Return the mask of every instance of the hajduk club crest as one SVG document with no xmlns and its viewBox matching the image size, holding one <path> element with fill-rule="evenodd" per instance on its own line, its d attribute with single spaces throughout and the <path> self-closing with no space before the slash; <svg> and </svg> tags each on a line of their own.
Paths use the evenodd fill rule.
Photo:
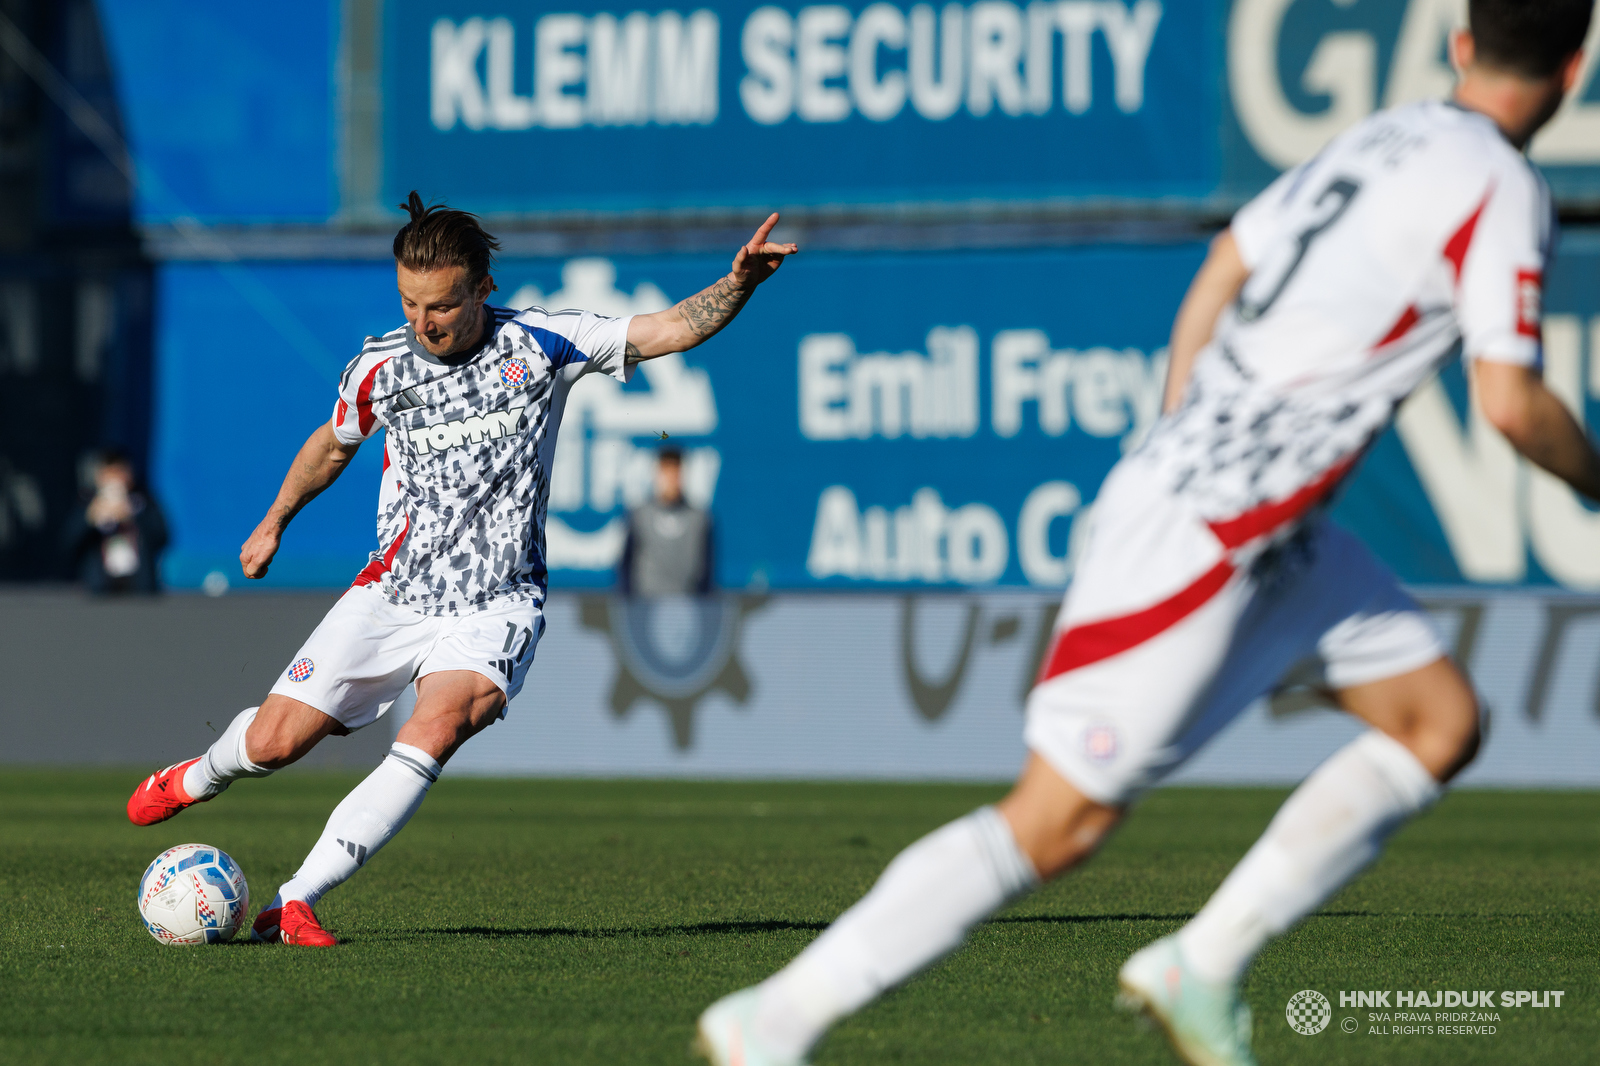
<svg viewBox="0 0 1600 1066">
<path fill-rule="evenodd" d="M 499 373 L 503 384 L 509 389 L 518 389 L 526 384 L 531 375 L 531 370 L 527 362 L 520 357 L 506 360 L 500 366 Z"/>
</svg>

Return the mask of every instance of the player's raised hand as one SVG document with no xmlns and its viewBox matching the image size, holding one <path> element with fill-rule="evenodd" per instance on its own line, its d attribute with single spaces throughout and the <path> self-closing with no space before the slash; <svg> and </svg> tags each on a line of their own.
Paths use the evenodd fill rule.
<svg viewBox="0 0 1600 1066">
<path fill-rule="evenodd" d="M 779 220 L 779 213 L 773 212 L 758 229 L 749 242 L 738 251 L 733 262 L 730 276 L 741 289 L 751 290 L 774 274 L 787 256 L 798 253 L 798 245 L 791 243 L 782 244 L 769 242 L 768 237 Z"/>
<path fill-rule="evenodd" d="M 788 256 L 798 252 L 797 244 L 768 242 L 768 238 L 779 220 L 779 215 L 773 212 L 761 225 L 747 244 L 739 249 L 733 261 L 730 272 L 700 292 L 661 312 L 633 316 L 628 325 L 626 358 L 631 362 L 689 350 L 714 335 L 738 314 L 759 284 L 771 276 Z"/>
</svg>

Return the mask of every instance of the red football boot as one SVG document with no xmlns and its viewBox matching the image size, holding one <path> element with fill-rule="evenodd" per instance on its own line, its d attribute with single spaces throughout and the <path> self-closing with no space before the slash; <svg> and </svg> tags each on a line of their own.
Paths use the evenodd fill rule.
<svg viewBox="0 0 1600 1066">
<path fill-rule="evenodd" d="M 253 923 L 249 938 L 252 942 L 273 943 L 279 942 L 282 907 L 276 896 L 271 903 L 259 913 Z"/>
<path fill-rule="evenodd" d="M 283 905 L 279 920 L 281 943 L 298 946 L 324 947 L 335 946 L 338 942 L 334 936 L 323 929 L 309 906 L 302 901 L 292 900 Z"/>
<path fill-rule="evenodd" d="M 207 799 L 190 798 L 183 789 L 182 783 L 186 770 L 200 759 L 196 758 L 168 767 L 152 775 L 139 785 L 129 798 L 127 812 L 130 821 L 139 826 L 153 825 L 169 819 L 184 809 Z"/>
</svg>

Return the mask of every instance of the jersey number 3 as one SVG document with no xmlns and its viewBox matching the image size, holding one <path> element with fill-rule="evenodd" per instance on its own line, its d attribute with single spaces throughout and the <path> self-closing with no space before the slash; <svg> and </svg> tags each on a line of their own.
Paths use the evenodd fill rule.
<svg viewBox="0 0 1600 1066">
<path fill-rule="evenodd" d="M 1238 314 L 1243 321 L 1251 322 L 1261 317 L 1280 297 L 1303 262 L 1312 244 L 1338 221 L 1360 189 L 1360 183 L 1348 178 L 1338 178 L 1331 182 L 1313 202 L 1318 208 L 1329 202 L 1331 208 L 1321 220 L 1312 224 L 1298 235 L 1295 254 L 1271 291 L 1258 301 L 1249 300 L 1242 292 L 1238 300 Z"/>
</svg>

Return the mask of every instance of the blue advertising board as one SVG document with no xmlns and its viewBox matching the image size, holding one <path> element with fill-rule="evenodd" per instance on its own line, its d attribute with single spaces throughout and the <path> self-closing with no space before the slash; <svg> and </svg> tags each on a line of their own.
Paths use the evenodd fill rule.
<svg viewBox="0 0 1600 1066">
<path fill-rule="evenodd" d="M 1028 254 L 802 255 L 786 266 L 730 329 L 693 353 L 647 362 L 627 387 L 599 377 L 581 383 L 568 403 L 552 481 L 548 552 L 557 585 L 607 585 L 622 542 L 622 512 L 647 494 L 661 435 L 685 450 L 687 493 L 718 516 L 718 583 L 727 586 L 1061 583 L 1070 517 L 1088 500 L 1123 448 L 1156 414 L 1169 316 L 1203 251 L 1199 245 Z M 168 574 L 176 584 L 196 585 L 213 569 L 237 579 L 236 548 L 261 516 L 299 442 L 330 413 L 338 374 L 363 337 L 400 323 L 391 266 L 182 265 L 164 270 L 156 476 L 176 533 Z M 497 273 L 503 296 L 512 305 L 578 306 L 616 315 L 661 310 L 724 273 L 725 257 L 505 262 Z M 274 576 L 288 585 L 333 584 L 359 568 L 371 539 L 378 459 L 363 453 L 342 482 L 300 518 Z M 252 387 L 214 415 L 218 372 Z M 1013 548 L 1011 529 L 1025 511 L 1032 539 Z M 258 338 L 245 347 L 217 347 L 217 334 Z M 218 416 L 246 431 L 216 436 Z"/>
<path fill-rule="evenodd" d="M 1157 415 L 1170 320 L 1204 247 L 1185 244 L 982 254 L 801 254 L 784 267 L 729 329 L 694 351 L 645 363 L 628 386 L 598 376 L 581 382 L 569 400 L 552 478 L 547 548 L 556 587 L 606 587 L 622 546 L 624 511 L 647 496 L 661 436 L 684 451 L 687 494 L 716 517 L 719 585 L 737 588 L 1061 587 L 1071 575 L 1074 531 L 1108 470 Z M 337 374 L 364 337 L 400 323 L 391 267 L 380 265 L 195 265 L 164 268 L 156 477 L 175 531 L 168 575 L 177 585 L 198 585 L 213 569 L 237 582 L 237 548 L 265 511 L 298 444 L 331 413 Z M 1494 431 L 1466 413 L 1464 383 L 1458 367 L 1421 389 L 1345 491 L 1336 513 L 1413 584 L 1527 584 L 1600 589 L 1600 517 L 1561 485 L 1519 463 Z M 502 298 L 512 305 L 576 306 L 616 315 L 654 311 L 693 293 L 727 269 L 722 256 L 506 261 L 497 272 Z M 1548 286 L 1547 373 L 1558 393 L 1592 422 L 1600 422 L 1600 237 L 1569 235 Z M 298 518 L 270 580 L 283 585 L 342 585 L 372 549 L 378 454 L 368 447 L 342 481 Z"/>
<path fill-rule="evenodd" d="M 1218 181 L 1217 97 L 1208 51 L 1192 44 L 1216 37 L 1211 5 L 1082 0 L 1026 5 L 1000 0 L 975 3 L 776 6 L 744 0 L 691 9 L 628 12 L 602 0 L 585 0 L 563 14 L 528 0 L 485 5 L 474 0 L 394 0 L 386 14 L 386 190 L 392 200 L 417 187 L 491 213 L 529 210 L 1081 196 L 1132 199 L 1206 196 Z"/>
<path fill-rule="evenodd" d="M 624 12 L 601 0 L 586 0 L 559 14 L 529 0 L 394 0 L 387 13 L 385 189 L 393 201 L 415 187 L 490 213 L 782 203 L 1091 199 L 1237 203 L 1377 107 L 1448 95 L 1453 79 L 1446 53 L 1447 34 L 1464 18 L 1465 0 L 1393 0 L 1356 4 L 1311 0 L 1243 0 L 1164 4 L 1156 0 L 981 1 L 963 4 L 759 5 L 752 0 L 690 9 Z M 1600 198 L 1600 89 L 1592 51 L 1577 92 L 1532 148 L 1561 198 Z"/>
<path fill-rule="evenodd" d="M 295 0 L 266 9 L 176 1 L 98 0 L 124 125 L 141 170 L 138 215 L 150 223 L 190 217 L 225 223 L 324 222 L 341 214 L 391 210 L 412 187 L 482 213 L 502 214 L 743 206 L 1015 201 L 1146 203 L 1211 211 L 1237 204 L 1377 107 L 1447 95 L 1453 82 L 1444 45 L 1467 0 L 979 0 L 973 3 L 766 4 L 737 0 L 637 8 L 591 0 L 556 6 L 527 0 L 387 0 L 372 23 L 347 23 L 340 0 Z M 1575 94 L 1531 149 L 1562 203 L 1600 203 L 1600 19 Z M 339 57 L 365 31 L 380 35 L 382 62 L 370 108 Z M 354 141 L 377 150 L 374 203 L 345 203 Z"/>
</svg>

